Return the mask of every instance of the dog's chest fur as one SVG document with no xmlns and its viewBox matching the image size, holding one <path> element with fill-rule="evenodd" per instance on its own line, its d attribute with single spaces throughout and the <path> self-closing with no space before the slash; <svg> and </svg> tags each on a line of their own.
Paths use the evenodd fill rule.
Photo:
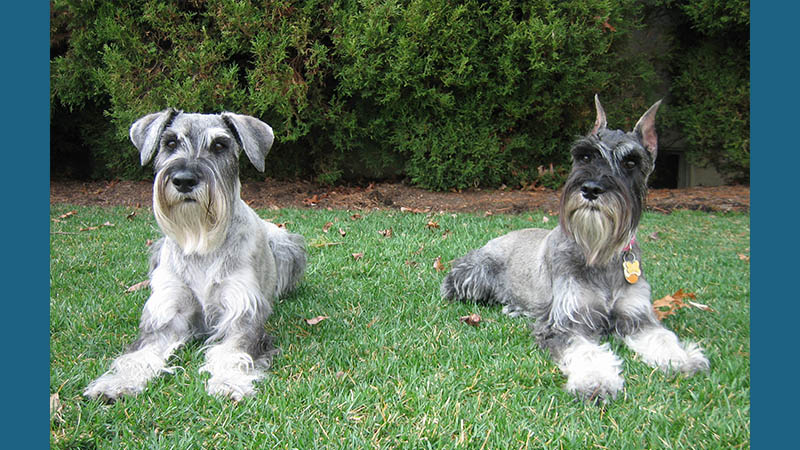
<svg viewBox="0 0 800 450">
<path fill-rule="evenodd" d="M 617 302 L 631 290 L 646 289 L 648 285 L 643 277 L 633 286 L 624 280 L 621 252 L 604 265 L 587 266 L 583 253 L 574 241 L 565 238 L 559 226 L 555 230 L 527 229 L 513 232 L 490 241 L 485 248 L 492 256 L 492 260 L 503 266 L 498 272 L 503 274 L 503 283 L 509 287 L 508 297 L 496 299 L 512 307 L 512 311 L 535 317 L 549 316 L 557 322 L 573 319 L 582 316 L 577 313 L 588 308 L 610 316 L 617 306 Z M 639 250 L 635 245 L 631 251 L 638 256 Z M 556 292 L 567 292 L 575 295 L 557 295 Z"/>
<path fill-rule="evenodd" d="M 163 238 L 163 242 L 157 249 L 158 253 L 157 264 L 165 266 L 190 289 L 201 304 L 217 303 L 220 287 L 228 287 L 235 288 L 234 283 L 252 288 L 268 297 L 271 293 L 268 288 L 275 279 L 275 267 L 274 258 L 268 248 L 269 240 L 261 219 L 246 206 L 235 208 L 235 213 L 224 242 L 220 247 L 206 254 L 184 254 L 177 242 L 168 237 Z"/>
</svg>

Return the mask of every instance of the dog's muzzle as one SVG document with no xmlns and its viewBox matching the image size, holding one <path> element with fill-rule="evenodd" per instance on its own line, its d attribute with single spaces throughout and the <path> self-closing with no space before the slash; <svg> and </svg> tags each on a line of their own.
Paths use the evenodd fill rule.
<svg viewBox="0 0 800 450">
<path fill-rule="evenodd" d="M 200 176 L 195 172 L 185 169 L 183 170 L 179 170 L 172 174 L 171 178 L 171 182 L 177 191 L 185 194 L 190 192 L 200 183 Z"/>
<path fill-rule="evenodd" d="M 582 195 L 585 199 L 589 201 L 593 201 L 597 199 L 597 198 L 607 190 L 599 183 L 594 181 L 588 181 L 583 183 L 580 189 Z"/>
</svg>

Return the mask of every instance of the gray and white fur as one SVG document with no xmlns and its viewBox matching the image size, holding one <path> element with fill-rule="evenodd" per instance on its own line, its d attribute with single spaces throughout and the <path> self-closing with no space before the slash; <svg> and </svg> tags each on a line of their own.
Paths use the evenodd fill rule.
<svg viewBox="0 0 800 450">
<path fill-rule="evenodd" d="M 554 230 L 523 229 L 498 237 L 454 262 L 441 287 L 441 293 L 444 298 L 503 304 L 506 314 L 533 318 L 531 327 L 539 347 L 546 349 L 567 378 L 565 389 L 581 398 L 603 401 L 613 398 L 623 389 L 622 362 L 601 339 L 608 334 L 620 338 L 649 365 L 665 372 L 676 371 L 689 375 L 709 368 L 709 363 L 698 344 L 680 341 L 676 335 L 662 326 L 651 307 L 651 287 L 642 275 L 633 285 L 626 280 L 623 271 L 623 258 L 642 259 L 635 236 L 646 195 L 647 178 L 654 168 L 657 151 L 655 116 L 661 101 L 654 104 L 640 119 L 631 132 L 608 129 L 604 109 L 595 95 L 597 119 L 591 132 L 574 143 L 571 150 L 573 165 L 561 198 L 558 226 Z"/>
<path fill-rule="evenodd" d="M 241 151 L 260 172 L 264 170 L 266 156 L 273 142 L 273 133 L 268 125 L 252 117 L 225 112 L 221 114 L 191 114 L 171 109 L 141 117 L 130 128 L 130 138 L 140 152 L 142 166 L 154 159 L 155 177 L 153 193 L 154 216 L 165 236 L 152 246 L 150 276 L 152 294 L 144 305 L 137 339 L 124 354 L 113 360 L 110 369 L 86 388 L 84 396 L 112 401 L 124 395 L 135 395 L 142 392 L 149 380 L 170 369 L 166 363 L 174 351 L 190 340 L 200 338 L 206 339 L 205 362 L 199 370 L 210 374 L 206 386 L 208 393 L 238 400 L 255 393 L 253 383 L 264 377 L 275 352 L 264 326 L 276 298 L 292 290 L 302 278 L 307 259 L 304 239 L 260 218 L 241 198 L 241 187 L 238 172 Z"/>
</svg>

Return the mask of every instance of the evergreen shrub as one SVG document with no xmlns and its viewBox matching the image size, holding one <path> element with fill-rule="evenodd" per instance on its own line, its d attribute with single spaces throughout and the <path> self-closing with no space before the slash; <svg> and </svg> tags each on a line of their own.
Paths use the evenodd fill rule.
<svg viewBox="0 0 800 450">
<path fill-rule="evenodd" d="M 614 126 L 629 127 L 656 98 L 654 70 L 646 55 L 628 51 L 631 34 L 642 27 L 642 3 L 632 0 L 511 1 L 447 0 L 273 0 L 257 1 L 213 0 L 158 1 L 154 0 L 53 0 L 51 22 L 51 170 L 55 174 L 104 178 L 147 178 L 150 170 L 138 167 L 138 157 L 127 139 L 129 125 L 142 115 L 171 106 L 194 112 L 233 111 L 261 118 L 273 127 L 276 139 L 266 176 L 315 178 L 329 184 L 343 180 L 405 178 L 422 187 L 441 190 L 483 186 L 557 185 L 567 163 L 569 141 L 589 130 L 594 120 L 593 94 L 599 93 Z M 701 84 L 689 74 L 679 80 L 689 87 Z M 243 161 L 243 176 L 257 176 Z"/>
</svg>

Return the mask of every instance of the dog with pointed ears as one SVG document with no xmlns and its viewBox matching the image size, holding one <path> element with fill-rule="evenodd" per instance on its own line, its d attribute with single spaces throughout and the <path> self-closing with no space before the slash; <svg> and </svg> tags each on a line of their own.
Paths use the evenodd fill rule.
<svg viewBox="0 0 800 450">
<path fill-rule="evenodd" d="M 653 172 L 657 151 L 655 117 L 660 101 L 647 110 L 630 132 L 608 129 L 605 111 L 595 95 L 596 122 L 588 135 L 577 140 L 571 148 L 572 168 L 565 185 L 560 203 L 559 224 L 554 230 L 523 229 L 498 237 L 454 262 L 440 289 L 444 298 L 503 304 L 506 314 L 534 318 L 531 327 L 539 347 L 546 350 L 567 378 L 565 389 L 581 398 L 600 402 L 615 398 L 623 388 L 622 362 L 601 339 L 608 335 L 620 338 L 651 367 L 690 375 L 709 368 L 709 363 L 698 344 L 681 341 L 656 318 L 651 302 L 651 288 L 642 273 L 640 249 L 635 238 L 646 195 L 648 176 Z"/>
</svg>

